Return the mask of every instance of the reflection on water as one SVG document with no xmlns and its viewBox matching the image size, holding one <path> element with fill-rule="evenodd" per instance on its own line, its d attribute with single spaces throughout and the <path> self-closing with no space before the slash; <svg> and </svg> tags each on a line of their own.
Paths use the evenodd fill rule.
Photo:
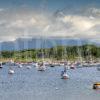
<svg viewBox="0 0 100 100">
<path fill-rule="evenodd" d="M 6 66 L 2 69 L 0 69 L 0 100 L 100 100 L 100 92 L 98 89 L 97 91 L 93 90 L 92 91 L 92 86 L 93 82 L 98 81 L 100 81 L 100 71 L 97 71 L 97 69 L 92 67 L 93 68 L 81 68 L 73 70 L 68 70 L 68 74 L 70 77 L 70 79 L 66 80 L 64 80 L 60 79 L 60 73 L 62 69 L 61 67 L 48 68 L 45 72 L 39 72 L 35 67 L 31 67 L 33 68 L 29 70 L 23 67 L 24 68 L 19 68 L 15 67 L 14 70 L 15 70 L 15 74 L 11 75 L 8 75 L 8 67 Z"/>
</svg>

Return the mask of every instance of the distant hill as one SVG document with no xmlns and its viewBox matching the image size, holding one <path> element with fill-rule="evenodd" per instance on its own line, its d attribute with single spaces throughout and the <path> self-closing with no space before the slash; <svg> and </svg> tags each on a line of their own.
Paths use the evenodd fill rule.
<svg viewBox="0 0 100 100">
<path fill-rule="evenodd" d="M 78 45 L 89 44 L 99 45 L 100 47 L 100 43 L 94 43 L 96 42 L 93 43 L 91 42 L 87 39 L 81 39 L 81 40 L 66 38 L 62 38 L 58 37 L 54 38 L 55 37 L 51 38 L 47 38 L 39 37 L 40 38 L 36 37 L 38 38 L 19 38 L 14 41 L 12 41 L 4 42 L 0 43 L 0 50 L 20 50 L 27 49 L 31 49 L 36 48 L 34 49 L 41 48 L 51 48 L 52 47 L 61 45 L 66 46 Z"/>
</svg>

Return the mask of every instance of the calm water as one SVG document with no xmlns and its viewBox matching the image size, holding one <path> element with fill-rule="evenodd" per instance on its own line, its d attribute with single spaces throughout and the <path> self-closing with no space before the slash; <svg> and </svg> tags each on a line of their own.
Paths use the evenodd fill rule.
<svg viewBox="0 0 100 100">
<path fill-rule="evenodd" d="M 83 68 L 72 70 L 68 70 L 68 74 L 70 77 L 70 79 L 68 80 L 64 80 L 60 79 L 60 73 L 62 69 L 61 67 L 49 68 L 44 72 L 40 72 L 34 67 L 31 68 L 33 69 L 19 68 L 15 67 L 15 74 L 11 75 L 8 75 L 8 67 L 6 66 L 2 69 L 0 69 L 0 100 L 100 100 L 100 90 L 92 90 L 92 86 L 93 82 L 98 81 L 100 81 L 100 71 L 97 71 L 96 68 Z"/>
</svg>

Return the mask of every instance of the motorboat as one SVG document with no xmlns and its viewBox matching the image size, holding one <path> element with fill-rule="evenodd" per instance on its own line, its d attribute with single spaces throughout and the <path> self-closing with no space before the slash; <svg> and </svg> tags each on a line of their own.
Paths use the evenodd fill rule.
<svg viewBox="0 0 100 100">
<path fill-rule="evenodd" d="M 9 74 L 14 74 L 15 73 L 13 69 L 10 69 L 8 73 Z"/>
<path fill-rule="evenodd" d="M 100 82 L 97 82 L 93 84 L 93 89 L 100 89 Z"/>
</svg>

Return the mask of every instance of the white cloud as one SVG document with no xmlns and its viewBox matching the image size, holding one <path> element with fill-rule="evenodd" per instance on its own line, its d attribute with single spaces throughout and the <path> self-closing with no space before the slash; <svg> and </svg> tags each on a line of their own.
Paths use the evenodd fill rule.
<svg viewBox="0 0 100 100">
<path fill-rule="evenodd" d="M 95 25 L 89 18 L 82 16 L 76 16 L 72 15 L 74 16 L 70 15 L 72 16 L 68 15 L 67 16 L 63 16 L 65 17 L 61 20 L 66 23 L 69 22 L 73 24 L 76 29 L 80 31 L 84 31 L 89 29 Z"/>
<path fill-rule="evenodd" d="M 95 38 L 100 37 L 100 32 L 99 28 L 100 22 L 100 17 L 98 16 L 100 11 L 100 9 L 94 8 L 89 9 L 84 12 L 86 12 L 85 15 L 81 14 L 71 14 L 67 13 L 65 14 L 61 12 L 60 11 L 60 15 L 58 14 L 55 18 L 51 13 L 51 16 L 49 12 L 47 13 L 42 13 L 42 14 L 37 12 L 37 13 L 33 11 L 14 11 L 15 12 L 9 11 L 8 12 L 6 11 L 5 13 L 1 14 L 0 21 L 0 39 L 1 41 L 8 40 L 13 40 L 17 38 L 25 36 L 25 33 L 27 37 L 42 36 L 58 36 L 69 37 L 76 38 L 74 37 L 83 38 Z M 91 12 L 88 16 L 87 12 Z M 7 37 L 9 38 L 6 38 Z"/>
</svg>

